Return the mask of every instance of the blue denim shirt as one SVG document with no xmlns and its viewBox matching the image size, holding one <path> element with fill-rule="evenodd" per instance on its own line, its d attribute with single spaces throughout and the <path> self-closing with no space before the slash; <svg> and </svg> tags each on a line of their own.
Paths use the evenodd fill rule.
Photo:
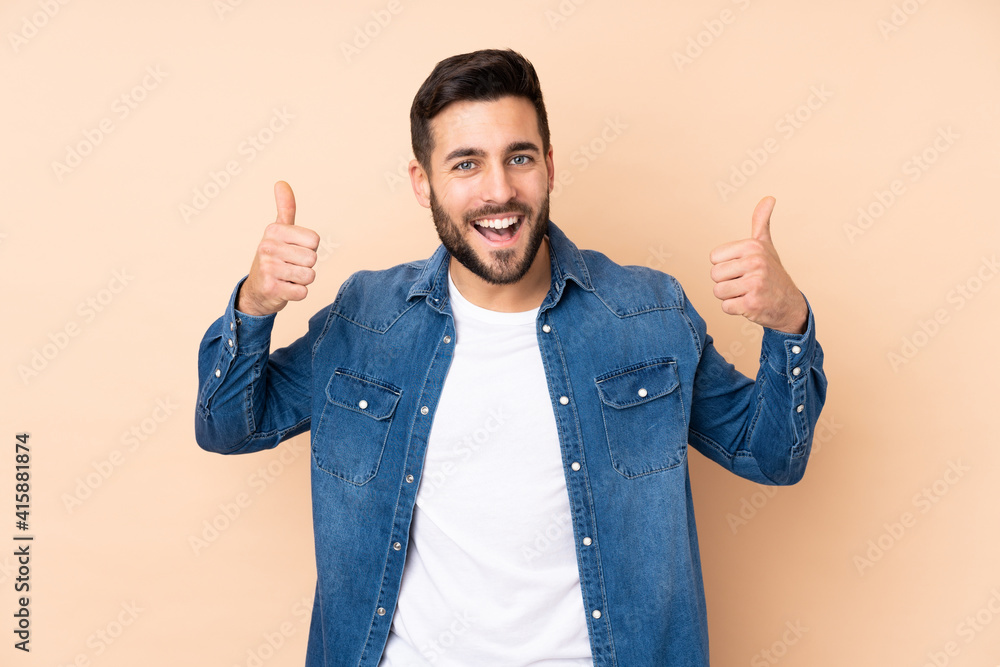
<svg viewBox="0 0 1000 667">
<path fill-rule="evenodd" d="M 704 666 L 709 664 L 706 608 L 687 460 L 689 445 L 736 474 L 762 484 L 790 485 L 802 479 L 827 386 L 810 306 L 806 332 L 796 336 L 765 328 L 756 382 L 741 374 L 720 355 L 676 278 L 647 267 L 617 265 L 600 252 L 579 249 L 550 221 L 551 288 L 537 312 L 536 331 L 559 436 L 584 605 L 595 666 Z M 441 245 L 430 258 L 378 271 L 357 271 L 343 283 L 334 301 L 310 318 L 307 333 L 289 345 L 269 353 L 273 315 L 257 317 L 235 311 L 239 282 L 223 315 L 209 327 L 200 345 L 196 437 L 202 449 L 229 454 L 256 452 L 311 429 L 311 483 L 318 581 L 307 649 L 307 666 L 378 665 L 389 632 L 407 553 L 409 531 L 431 425 L 454 351 L 456 333 L 447 289 L 448 253 Z"/>
</svg>

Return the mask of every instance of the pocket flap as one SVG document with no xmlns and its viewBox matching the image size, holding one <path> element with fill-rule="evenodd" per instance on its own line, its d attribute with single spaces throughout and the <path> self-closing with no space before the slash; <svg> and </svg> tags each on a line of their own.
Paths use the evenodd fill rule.
<svg viewBox="0 0 1000 667">
<path fill-rule="evenodd" d="M 613 408 L 625 408 L 641 404 L 663 396 L 675 390 L 680 385 L 674 359 L 662 359 L 644 362 L 604 374 L 595 379 L 602 401 Z"/>
<path fill-rule="evenodd" d="M 377 420 L 387 419 L 392 415 L 400 395 L 400 390 L 392 385 L 356 375 L 342 368 L 336 368 L 326 387 L 326 396 L 329 401 L 342 407 L 353 410 Z"/>
</svg>

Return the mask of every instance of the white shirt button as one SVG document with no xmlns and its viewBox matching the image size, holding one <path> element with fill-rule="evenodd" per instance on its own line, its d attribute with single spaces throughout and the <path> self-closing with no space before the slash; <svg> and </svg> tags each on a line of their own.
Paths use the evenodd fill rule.
<svg viewBox="0 0 1000 667">
<path fill-rule="evenodd" d="M 798 354 L 802 351 L 801 350 L 800 346 L 796 345 L 794 345 L 791 349 L 792 353 L 794 354 Z"/>
<path fill-rule="evenodd" d="M 368 407 L 368 403 L 366 400 L 362 399 L 363 400 L 360 400 L 358 404 L 359 408 L 363 410 L 367 408 Z"/>
<path fill-rule="evenodd" d="M 397 551 L 399 551 L 401 548 L 401 543 L 399 542 L 395 542 L 393 545 L 393 549 Z"/>
<path fill-rule="evenodd" d="M 582 541 L 585 546 L 587 546 L 591 545 L 592 541 L 590 537 L 584 537 Z"/>
<path fill-rule="evenodd" d="M 796 376 L 800 375 L 801 371 L 802 370 L 798 367 L 796 367 L 792 369 L 792 373 L 795 377 Z"/>
<path fill-rule="evenodd" d="M 804 408 L 804 405 L 801 404 L 796 407 L 796 412 L 799 413 L 803 412 Z"/>
<path fill-rule="evenodd" d="M 235 323 L 231 322 L 230 323 L 230 329 L 231 331 L 234 330 L 235 326 Z"/>
<path fill-rule="evenodd" d="M 443 341 L 446 345 L 447 344 L 451 342 L 451 338 L 449 335 L 445 335 L 443 339 Z"/>
<path fill-rule="evenodd" d="M 581 467 L 579 462 L 573 462 L 571 465 L 571 469 L 575 471 L 579 471 Z"/>
<path fill-rule="evenodd" d="M 423 415 L 427 415 L 429 412 L 429 408 L 426 406 L 422 406 L 420 409 L 420 413 Z"/>
<path fill-rule="evenodd" d="M 567 396 L 561 396 L 559 399 L 560 404 L 565 405 L 569 403 L 569 400 Z"/>
<path fill-rule="evenodd" d="M 405 479 L 407 483 L 412 483 L 414 479 L 414 477 L 412 474 L 408 474 Z"/>
<path fill-rule="evenodd" d="M 545 323 L 542 327 L 542 331 L 546 333 L 548 333 L 552 330 L 551 329 L 550 325 L 546 324 Z"/>
<path fill-rule="evenodd" d="M 593 618 L 598 619 L 601 617 L 601 611 L 597 609 L 594 609 L 592 613 Z"/>
<path fill-rule="evenodd" d="M 228 345 L 229 347 L 233 347 L 234 343 L 232 339 L 230 339 L 232 338 L 228 339 Z"/>
<path fill-rule="evenodd" d="M 221 376 L 221 371 L 220 369 L 216 369 L 215 373 L 215 377 L 217 377 L 217 378 Z"/>
<path fill-rule="evenodd" d="M 385 614 L 386 612 L 384 608 L 383 607 L 379 607 L 378 609 L 377 607 L 376 613 L 381 616 Z"/>
<path fill-rule="evenodd" d="M 647 390 L 644 388 L 640 388 L 638 391 L 638 396 L 643 397 L 647 396 Z"/>
</svg>

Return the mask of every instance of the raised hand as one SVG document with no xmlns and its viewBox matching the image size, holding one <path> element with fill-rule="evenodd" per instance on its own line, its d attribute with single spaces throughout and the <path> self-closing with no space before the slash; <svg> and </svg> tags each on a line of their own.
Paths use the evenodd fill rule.
<svg viewBox="0 0 1000 667">
<path fill-rule="evenodd" d="M 775 202 L 774 197 L 765 197 L 757 205 L 753 213 L 750 238 L 721 245 L 710 252 L 710 259 L 712 263 L 711 278 L 716 284 L 712 291 L 722 302 L 722 310 L 728 314 L 741 315 L 762 326 L 788 333 L 802 334 L 807 326 L 808 310 L 805 299 L 781 264 L 771 238 L 770 229 L 770 218 Z"/>
<path fill-rule="evenodd" d="M 241 287 L 236 306 L 238 311 L 252 315 L 267 315 L 281 311 L 289 301 L 303 300 L 308 292 L 307 286 L 315 280 L 314 266 L 317 261 L 317 250 L 320 239 L 315 231 L 294 225 L 296 206 L 293 192 L 287 182 L 279 181 L 274 186 L 277 215 L 276 222 L 268 224 L 257 250 L 248 277 Z"/>
</svg>

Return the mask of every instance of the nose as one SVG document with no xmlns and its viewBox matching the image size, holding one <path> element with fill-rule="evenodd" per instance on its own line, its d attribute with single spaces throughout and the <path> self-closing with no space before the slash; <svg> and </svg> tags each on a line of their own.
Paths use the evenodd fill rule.
<svg viewBox="0 0 1000 667">
<path fill-rule="evenodd" d="M 503 204 L 515 198 L 517 193 L 515 188 L 506 169 L 502 165 L 489 169 L 484 176 L 482 183 L 481 196 L 485 202 L 497 204 Z"/>
</svg>

